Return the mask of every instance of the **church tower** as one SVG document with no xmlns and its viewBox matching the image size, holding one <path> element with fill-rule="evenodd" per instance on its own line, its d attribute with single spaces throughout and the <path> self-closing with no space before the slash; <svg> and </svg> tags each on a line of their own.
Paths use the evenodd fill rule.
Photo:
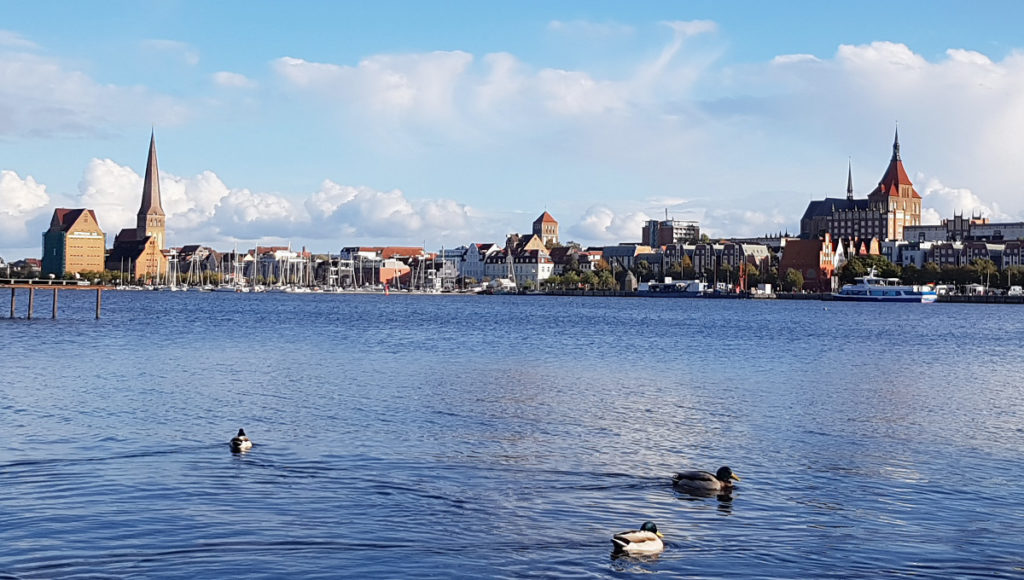
<svg viewBox="0 0 1024 580">
<path fill-rule="evenodd" d="M 886 215 L 887 220 L 885 237 L 882 239 L 903 239 L 903 230 L 904 226 L 920 225 L 922 197 L 916 191 L 905 170 L 902 162 L 897 128 L 894 139 L 892 156 L 888 167 L 877 187 L 869 194 L 868 198 L 872 204 L 882 210 Z"/>
<path fill-rule="evenodd" d="M 141 205 L 137 217 L 137 239 L 144 240 L 148 235 L 155 238 L 157 249 L 161 250 L 165 249 L 165 225 L 166 217 L 161 205 L 159 182 L 159 176 L 155 143 L 155 134 L 151 132 L 151 139 L 144 180 Z"/>
</svg>

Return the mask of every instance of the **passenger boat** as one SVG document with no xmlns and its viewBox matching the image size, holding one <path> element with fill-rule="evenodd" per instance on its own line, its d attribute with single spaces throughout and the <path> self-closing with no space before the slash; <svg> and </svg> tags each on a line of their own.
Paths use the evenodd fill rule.
<svg viewBox="0 0 1024 580">
<path fill-rule="evenodd" d="M 855 278 L 856 283 L 844 285 L 839 293 L 833 294 L 833 299 L 839 301 L 894 302 L 930 303 L 936 302 L 937 294 L 933 286 L 903 285 L 898 278 L 880 278 L 873 267 L 867 276 Z"/>
</svg>

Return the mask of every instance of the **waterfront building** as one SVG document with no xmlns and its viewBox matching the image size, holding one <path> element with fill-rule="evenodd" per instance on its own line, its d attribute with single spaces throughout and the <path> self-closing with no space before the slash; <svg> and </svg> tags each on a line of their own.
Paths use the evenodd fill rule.
<svg viewBox="0 0 1024 580">
<path fill-rule="evenodd" d="M 43 233 L 43 254 L 41 262 L 41 270 L 44 275 L 52 274 L 56 277 L 83 272 L 102 272 L 104 268 L 105 249 L 105 235 L 100 228 L 93 210 L 59 208 L 54 210 L 49 229 Z"/>
<path fill-rule="evenodd" d="M 468 246 L 460 262 L 460 274 L 464 279 L 471 278 L 479 282 L 483 280 L 485 276 L 485 263 L 488 257 L 501 251 L 501 247 L 496 243 L 475 243 Z"/>
<path fill-rule="evenodd" d="M 992 223 L 989 219 L 977 214 L 967 218 L 960 214 L 956 214 L 950 219 L 943 219 L 940 225 L 924 225 L 906 228 L 906 239 L 914 241 L 990 241 L 997 242 L 1012 240 L 1024 239 L 1024 222 L 1012 222 Z"/>
<path fill-rule="evenodd" d="M 542 250 L 531 249 L 517 254 L 512 259 L 514 278 L 518 288 L 525 288 L 530 282 L 534 288 L 539 288 L 541 283 L 552 275 L 554 266 L 550 256 L 546 251 Z"/>
<path fill-rule="evenodd" d="M 852 165 L 848 167 L 847 198 L 828 198 L 810 202 L 801 220 L 801 239 L 821 238 L 827 232 L 834 238 L 877 238 L 881 240 L 904 239 L 904 228 L 920 225 L 921 207 L 921 197 L 916 191 L 906 172 L 901 159 L 898 130 L 894 139 L 892 154 L 889 164 L 879 183 L 866 199 L 855 199 L 852 180 Z"/>
<path fill-rule="evenodd" d="M 831 292 L 836 290 L 837 281 L 834 275 L 836 270 L 837 256 L 837 246 L 833 241 L 830 234 L 826 232 L 824 237 L 820 239 L 793 239 L 787 241 L 779 264 L 779 276 L 784 279 L 787 271 L 793 269 L 801 273 L 804 279 L 803 290 L 815 292 Z"/>
<path fill-rule="evenodd" d="M 576 269 L 581 269 L 579 261 L 579 249 L 574 246 L 559 246 L 553 248 L 548 252 L 553 265 L 553 275 L 562 275 L 567 269 L 575 265 Z"/>
<path fill-rule="evenodd" d="M 532 233 L 540 238 L 545 248 L 559 244 L 559 226 L 557 221 L 545 210 L 532 224 Z"/>
<path fill-rule="evenodd" d="M 719 259 L 723 246 L 722 244 L 706 243 L 698 243 L 693 246 L 693 250 L 690 256 L 693 269 L 698 277 L 702 277 L 709 273 L 714 277 L 714 273 L 720 265 Z"/>
<path fill-rule="evenodd" d="M 633 267 L 638 255 L 652 253 L 653 249 L 649 246 L 641 244 L 629 243 L 612 246 L 606 246 L 601 249 L 602 256 L 616 272 Z"/>
<path fill-rule="evenodd" d="M 672 244 L 696 243 L 700 238 L 700 232 L 699 223 L 695 221 L 686 221 L 670 219 L 664 220 L 648 220 L 643 227 L 641 239 L 642 243 L 652 247 L 661 247 Z"/>
<path fill-rule="evenodd" d="M 158 278 L 167 272 L 167 258 L 164 253 L 165 245 L 165 214 L 162 208 L 159 184 L 159 175 L 155 142 L 155 134 L 152 132 L 143 185 L 142 198 L 135 228 L 124 228 L 115 236 L 114 245 L 106 261 L 106 268 L 129 273 L 132 279 L 149 278 Z"/>
<path fill-rule="evenodd" d="M 1024 243 L 1020 240 L 1013 240 L 1005 242 L 1000 262 L 997 264 L 1001 270 L 1012 266 L 1019 266 L 1024 265 L 1024 261 L 1022 261 L 1022 249 L 1024 249 Z"/>
</svg>

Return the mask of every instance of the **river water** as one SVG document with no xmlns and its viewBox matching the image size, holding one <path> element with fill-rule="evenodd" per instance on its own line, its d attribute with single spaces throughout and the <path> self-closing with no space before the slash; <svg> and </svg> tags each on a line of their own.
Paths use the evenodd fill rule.
<svg viewBox="0 0 1024 580">
<path fill-rule="evenodd" d="M 19 297 L 17 319 L 0 320 L 0 577 L 34 578 L 101 577 L 225 578 L 230 577 L 616 577 L 642 573 L 708 578 L 885 577 L 1024 577 L 1024 390 L 1021 385 L 1024 308 L 1012 305 L 885 305 L 782 301 L 488 296 L 308 295 L 105 292 L 102 318 L 95 321 L 92 292 L 62 292 L 59 318 L 51 321 L 40 292 L 35 320 L 24 320 L 25 297 Z M 695 498 L 672 490 L 670 475 L 681 469 L 714 469 L 727 463 L 743 479 L 730 497 Z M 655 521 L 667 540 L 665 553 L 649 559 L 611 558 L 611 535 Z M 249 453 L 231 454 L 226 442 L 242 426 L 256 444 Z"/>
</svg>

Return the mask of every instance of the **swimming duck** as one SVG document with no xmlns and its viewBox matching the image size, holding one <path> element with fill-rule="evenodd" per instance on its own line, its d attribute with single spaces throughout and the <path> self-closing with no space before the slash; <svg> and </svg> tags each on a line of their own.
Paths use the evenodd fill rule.
<svg viewBox="0 0 1024 580">
<path fill-rule="evenodd" d="M 236 436 L 229 441 L 232 452 L 248 451 L 252 446 L 252 442 L 246 435 L 243 429 L 240 428 Z"/>
<path fill-rule="evenodd" d="M 732 480 L 740 481 L 739 477 L 735 475 L 728 466 L 722 466 L 715 474 L 705 471 L 688 471 L 677 473 L 673 478 L 673 485 L 686 491 L 709 492 L 730 491 L 733 486 Z"/>
<path fill-rule="evenodd" d="M 615 534 L 612 539 L 615 553 L 624 553 L 632 555 L 646 555 L 657 554 L 663 551 L 664 547 L 662 539 L 663 535 L 658 531 L 657 527 L 653 522 L 647 521 L 642 524 L 640 530 L 632 530 Z"/>
</svg>

